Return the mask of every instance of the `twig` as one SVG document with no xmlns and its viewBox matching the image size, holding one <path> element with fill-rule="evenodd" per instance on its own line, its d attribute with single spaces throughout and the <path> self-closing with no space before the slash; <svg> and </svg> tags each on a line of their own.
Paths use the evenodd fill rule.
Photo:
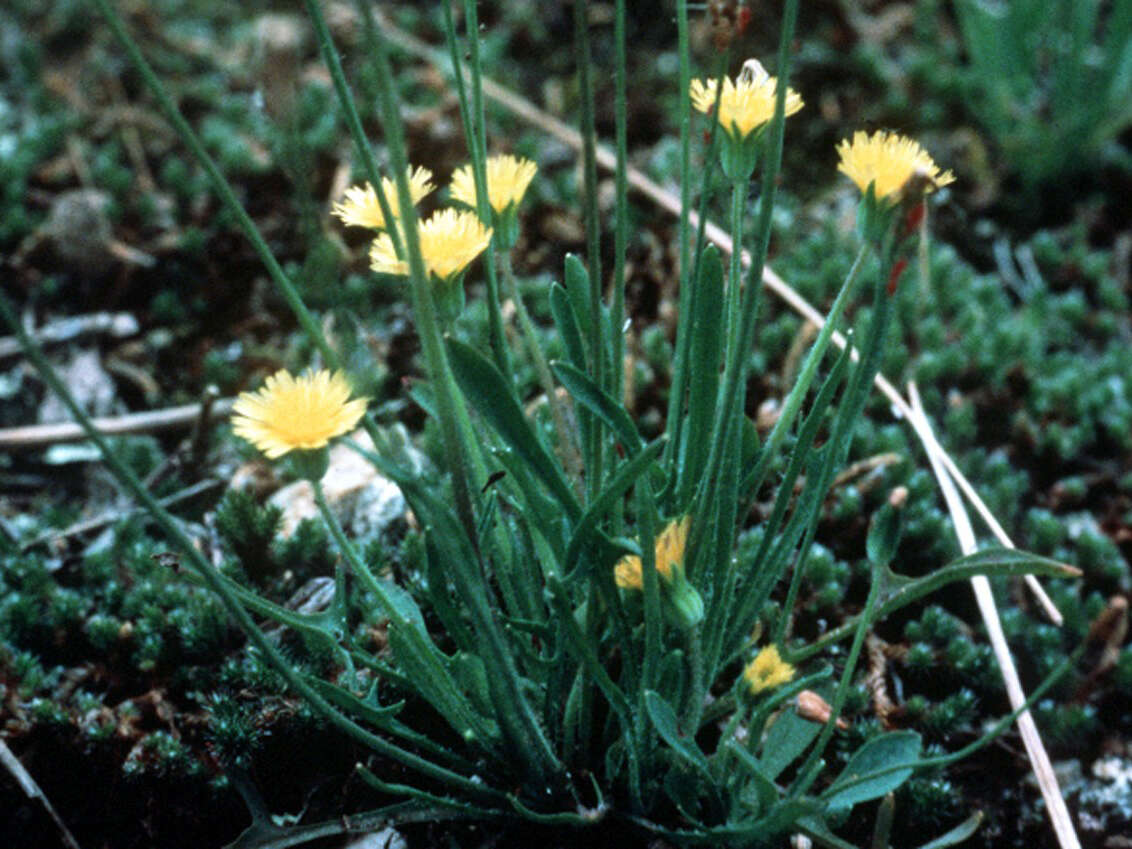
<svg viewBox="0 0 1132 849">
<path fill-rule="evenodd" d="M 93 420 L 94 425 L 105 435 L 121 435 L 125 434 L 155 432 L 189 426 L 199 419 L 201 404 L 191 404 L 160 410 L 139 412 L 116 417 L 97 418 Z M 32 449 L 59 443 L 83 440 L 85 435 L 81 427 L 74 422 L 65 422 L 0 429 L 0 450 Z M 226 416 L 231 410 L 233 399 L 219 399 L 212 404 L 212 414 L 216 417 Z"/>
<path fill-rule="evenodd" d="M 29 799 L 38 800 L 43 806 L 59 830 L 62 842 L 69 849 L 80 849 L 80 846 L 34 779 L 18 759 L 11 751 L 4 740 L 0 737 L 0 762 L 14 778 Z"/>
<path fill-rule="evenodd" d="M 577 131 L 527 100 L 484 76 L 482 80 L 484 94 L 518 117 L 533 124 L 577 151 L 581 151 L 582 139 Z M 1014 544 L 967 479 L 945 452 L 939 456 L 951 476 L 1002 545 L 1014 549 Z M 819 329 L 825 325 L 824 317 L 768 266 L 764 266 L 763 285 Z M 439 51 L 399 28 L 378 12 L 382 26 L 390 42 L 412 55 L 441 67 L 446 61 Z M 638 170 L 631 167 L 627 170 L 629 185 L 667 211 L 676 215 L 680 214 L 680 199 L 677 193 L 665 189 Z M 1035 578 L 1027 575 L 1026 583 L 1041 605 L 1046 615 L 1054 624 L 1061 625 L 1063 620 L 1061 614 Z M 879 374 L 875 378 L 876 386 L 892 404 L 901 417 L 909 418 L 912 414 L 902 396 L 886 378 Z M 705 236 L 727 255 L 733 250 L 731 236 L 711 221 L 705 223 Z M 596 151 L 597 164 L 608 171 L 615 168 L 616 156 L 609 148 L 599 145 Z M 843 334 L 834 331 L 832 341 L 843 350 L 848 343 Z M 698 216 L 692 211 L 690 227 L 698 227 Z M 750 256 L 744 251 L 741 262 L 749 266 Z M 851 355 L 855 361 L 858 355 L 853 351 Z"/>
<path fill-rule="evenodd" d="M 60 531 L 49 531 L 21 545 L 19 550 L 24 551 L 55 540 L 61 540 L 89 533 L 142 512 L 144 508 L 133 506 L 127 508 L 107 511 L 97 516 L 77 522 Z M 157 502 L 164 507 L 170 507 L 222 486 L 226 483 L 216 478 L 198 482 L 161 499 Z"/>
<path fill-rule="evenodd" d="M 897 708 L 888 693 L 886 680 L 887 668 L 886 644 L 872 632 L 866 638 L 868 666 L 865 678 L 865 684 L 871 696 L 876 717 L 886 728 L 891 728 L 890 717 Z"/>
<path fill-rule="evenodd" d="M 871 472 L 875 470 L 899 463 L 905 458 L 896 452 L 886 452 L 855 461 L 836 475 L 831 485 L 831 489 L 839 487 L 860 476 Z"/>
<path fill-rule="evenodd" d="M 1026 711 L 1018 716 L 1017 725 L 1047 808 L 1059 845 L 1064 849 L 1080 849 L 1080 845 L 1050 761 L 1030 712 Z M 916 385 L 909 383 L 909 394 L 913 416 L 909 420 L 922 442 L 950 512 L 960 547 L 965 556 L 977 551 L 977 544 L 969 516 L 942 460 L 942 449 L 934 435 L 930 422 L 924 412 Z M 1014 709 L 1021 707 L 1026 699 L 1000 620 L 989 581 L 985 576 L 981 575 L 970 579 L 980 611 L 1004 680 L 1009 700 Z"/>
<path fill-rule="evenodd" d="M 136 317 L 128 313 L 99 312 L 90 314 L 63 318 L 48 322 L 34 331 L 34 336 L 40 344 L 45 346 L 65 342 L 86 334 L 106 334 L 118 338 L 135 335 L 140 331 Z M 10 336 L 0 337 L 0 360 L 23 353 L 17 338 Z"/>
</svg>

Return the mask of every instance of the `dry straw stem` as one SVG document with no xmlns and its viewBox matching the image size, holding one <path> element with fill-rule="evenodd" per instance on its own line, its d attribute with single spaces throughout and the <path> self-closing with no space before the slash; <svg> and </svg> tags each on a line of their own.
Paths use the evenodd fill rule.
<svg viewBox="0 0 1132 849">
<path fill-rule="evenodd" d="M 102 434 L 109 436 L 154 432 L 191 426 L 202 417 L 202 405 L 198 403 L 113 417 L 95 418 L 93 423 Z M 23 449 L 33 449 L 58 443 L 79 441 L 85 439 L 86 435 L 81 426 L 74 422 L 62 422 L 37 425 L 29 425 L 0 429 L 0 450 L 11 451 Z M 214 420 L 226 418 L 230 412 L 234 399 L 217 399 L 211 404 L 208 414 Z"/>
<path fill-rule="evenodd" d="M 581 134 L 575 129 L 542 110 L 526 99 L 485 77 L 481 80 L 485 95 L 509 111 L 578 151 L 582 148 Z M 1011 549 L 1015 546 L 1000 524 L 949 455 L 943 452 L 940 459 L 950 475 L 1002 545 Z M 766 265 L 763 272 L 763 285 L 820 330 L 825 324 L 823 315 Z M 439 51 L 399 28 L 379 13 L 381 24 L 389 40 L 403 50 L 440 67 L 444 67 L 446 60 Z M 680 198 L 677 194 L 662 187 L 634 168 L 628 167 L 627 172 L 629 185 L 674 215 L 680 215 Z M 879 373 L 874 382 L 900 416 L 910 420 L 913 412 L 895 387 Z M 1026 583 L 1041 605 L 1046 615 L 1054 624 L 1061 625 L 1063 618 L 1036 578 L 1026 575 Z M 732 251 L 732 238 L 719 226 L 709 221 L 705 223 L 706 238 L 728 254 Z M 616 165 L 615 153 L 603 145 L 597 147 L 596 158 L 598 166 L 612 171 Z M 848 342 L 842 333 L 834 331 L 832 341 L 843 350 Z M 690 226 L 694 229 L 698 224 L 698 217 L 692 211 Z M 750 256 L 744 251 L 742 261 L 745 266 L 750 264 Z M 851 355 L 857 359 L 856 350 Z"/>
<path fill-rule="evenodd" d="M 1080 849 L 1080 845 L 1049 759 L 1031 714 L 1028 710 L 1018 716 L 1017 725 L 1048 810 L 1061 849 Z M 969 516 L 942 459 L 944 453 L 934 434 L 929 420 L 924 412 L 916 385 L 909 382 L 912 415 L 909 419 L 926 451 L 948 507 L 962 553 L 966 556 L 977 551 L 977 544 Z M 982 575 L 970 578 L 976 599 L 1004 680 L 1012 708 L 1018 709 L 1026 700 L 1002 627 L 988 578 Z"/>
<path fill-rule="evenodd" d="M 69 849 L 80 849 L 79 845 L 47 797 L 34 779 L 10 749 L 2 738 L 0 738 L 0 764 L 13 778 L 30 800 L 38 800 L 44 808 L 58 829 L 61 843 Z"/>
</svg>

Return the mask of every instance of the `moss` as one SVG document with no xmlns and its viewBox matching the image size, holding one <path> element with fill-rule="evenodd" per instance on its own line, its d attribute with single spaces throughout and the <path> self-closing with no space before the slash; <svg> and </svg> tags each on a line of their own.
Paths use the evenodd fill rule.
<svg viewBox="0 0 1132 849">
<path fill-rule="evenodd" d="M 289 570 L 295 574 L 297 580 L 302 581 L 312 576 L 333 574 L 335 558 L 334 550 L 330 543 L 329 535 L 320 521 L 305 519 L 300 522 L 291 536 L 276 543 L 274 555 L 280 569 Z"/>
<path fill-rule="evenodd" d="M 245 768 L 249 765 L 252 756 L 261 744 L 263 733 L 252 721 L 252 706 L 228 692 L 216 692 L 206 697 L 203 703 L 209 722 L 207 736 L 212 752 L 222 764 Z"/>
<path fill-rule="evenodd" d="M 278 567 L 272 548 L 283 512 L 277 507 L 259 504 L 255 496 L 250 492 L 232 489 L 227 492 L 216 508 L 215 519 L 217 531 L 239 560 L 242 567 L 253 579 L 259 581 L 276 571 Z"/>
<path fill-rule="evenodd" d="M 187 746 L 166 731 L 154 731 L 146 736 L 136 745 L 123 765 L 123 773 L 128 777 L 179 776 L 196 774 L 203 771 L 203 767 Z"/>
<path fill-rule="evenodd" d="M 1043 738 L 1053 751 L 1059 750 L 1069 755 L 1081 753 L 1090 749 L 1099 739 L 1103 729 L 1095 707 L 1090 705 L 1056 703 L 1047 700 L 1039 703 L 1034 710 L 1034 717 Z"/>
<path fill-rule="evenodd" d="M 959 732 L 968 730 L 978 716 L 978 699 L 972 691 L 966 688 L 962 688 L 954 693 L 942 699 L 926 712 L 922 719 L 921 726 L 926 736 L 933 740 L 944 740 Z"/>
</svg>

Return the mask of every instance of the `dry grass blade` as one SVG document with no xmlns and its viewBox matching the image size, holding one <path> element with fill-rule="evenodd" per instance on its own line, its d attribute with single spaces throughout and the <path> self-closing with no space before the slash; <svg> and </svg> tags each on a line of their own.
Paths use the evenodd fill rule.
<svg viewBox="0 0 1132 849">
<path fill-rule="evenodd" d="M 0 738 L 0 763 L 12 776 L 28 798 L 40 802 L 59 830 L 60 841 L 69 849 L 80 849 L 79 844 L 71 833 L 37 783 L 10 749 L 2 738 Z"/>
<path fill-rule="evenodd" d="M 1047 753 L 1030 712 L 1025 710 L 1017 719 L 1017 725 L 1047 808 L 1061 849 L 1080 849 L 1080 844 Z M 923 444 L 950 512 L 960 547 L 964 555 L 971 554 L 977 550 L 976 538 L 964 504 L 941 458 L 943 451 L 935 437 L 930 422 L 924 413 L 916 387 L 913 382 L 909 387 L 912 415 L 909 420 Z M 1009 700 L 1014 709 L 1020 708 L 1026 698 L 1006 640 L 988 579 L 984 575 L 971 578 L 973 590 L 1004 680 Z"/>
<path fill-rule="evenodd" d="M 201 418 L 202 404 L 191 404 L 182 406 L 111 417 L 94 419 L 95 426 L 105 435 L 120 435 L 138 433 L 147 433 L 191 426 Z M 63 442 L 72 442 L 87 438 L 81 426 L 73 421 L 47 424 L 20 426 L 0 430 L 0 450 L 32 449 Z M 219 399 L 212 403 L 209 412 L 213 421 L 226 417 L 230 412 L 233 399 Z"/>
</svg>

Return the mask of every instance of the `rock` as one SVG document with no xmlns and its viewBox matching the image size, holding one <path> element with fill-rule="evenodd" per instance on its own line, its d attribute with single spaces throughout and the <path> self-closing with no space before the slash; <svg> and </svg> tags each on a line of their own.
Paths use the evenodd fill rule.
<svg viewBox="0 0 1132 849">
<path fill-rule="evenodd" d="M 365 539 L 379 533 L 406 513 L 407 505 L 403 495 L 396 484 L 379 474 L 369 462 L 346 445 L 339 443 L 331 449 L 328 470 L 321 483 L 327 500 L 347 532 L 354 538 Z M 295 482 L 279 490 L 268 499 L 268 503 L 280 508 L 283 512 L 280 528 L 281 536 L 289 538 L 303 519 L 319 516 L 311 484 L 305 480 Z M 364 432 L 359 431 L 352 436 L 362 447 L 372 450 L 372 442 Z"/>
<path fill-rule="evenodd" d="M 76 350 L 66 364 L 58 369 L 60 376 L 84 410 L 93 416 L 103 416 L 112 412 L 116 394 L 115 383 L 102 367 L 99 353 L 95 350 Z M 54 393 L 50 393 L 43 399 L 38 412 L 38 422 L 51 423 L 71 421 L 72 417 L 68 409 Z"/>
<path fill-rule="evenodd" d="M 60 193 L 54 200 L 43 228 L 58 258 L 73 272 L 95 276 L 107 270 L 113 262 L 111 243 L 113 239 L 112 227 L 108 215 L 111 199 L 107 192 L 91 189 L 80 189 Z"/>
<path fill-rule="evenodd" d="M 1077 786 L 1077 797 L 1078 821 L 1082 832 L 1091 835 L 1108 837 L 1129 834 L 1132 830 L 1132 759 L 1126 757 L 1106 756 L 1095 761 L 1091 768 L 1092 778 L 1082 780 Z"/>
</svg>

